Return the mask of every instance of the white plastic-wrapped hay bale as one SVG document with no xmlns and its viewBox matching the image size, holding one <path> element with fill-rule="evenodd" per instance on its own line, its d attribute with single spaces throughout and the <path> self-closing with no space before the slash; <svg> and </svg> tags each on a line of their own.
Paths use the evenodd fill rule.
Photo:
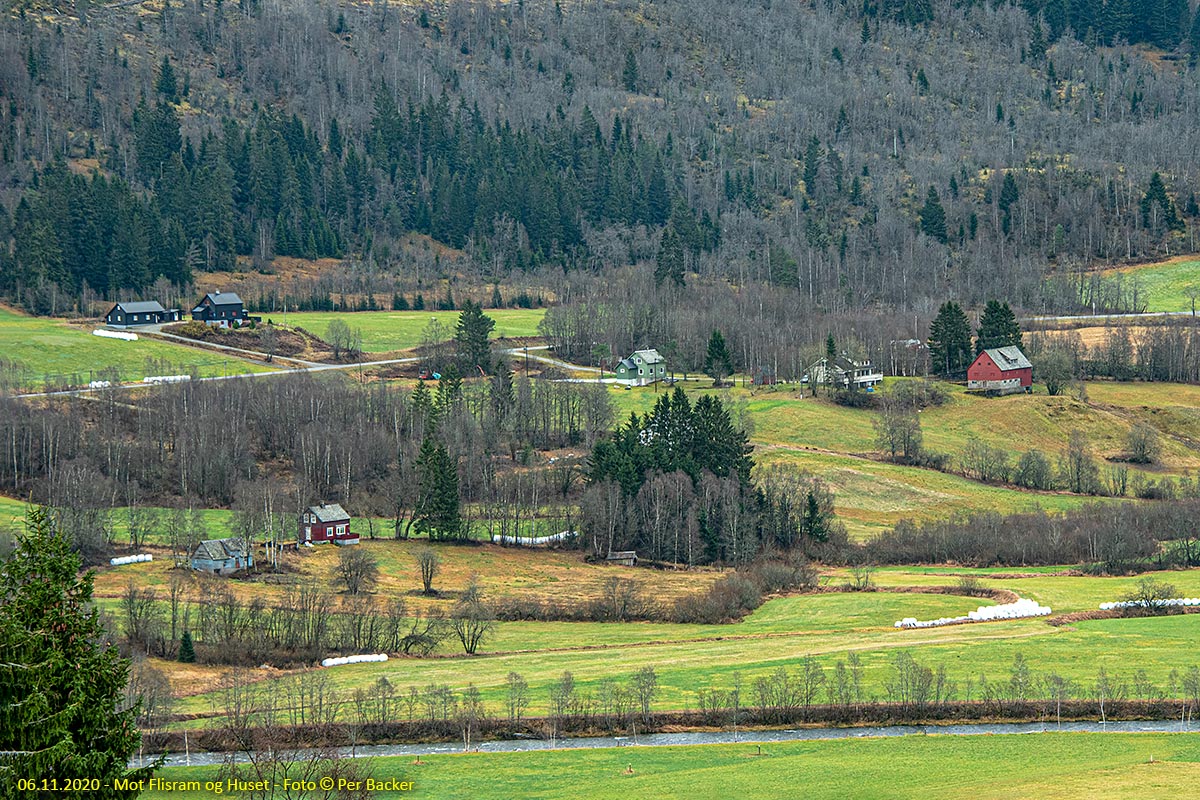
<svg viewBox="0 0 1200 800">
<path fill-rule="evenodd" d="M 152 554 L 139 554 L 127 556 L 110 558 L 110 565 L 115 566 L 128 565 L 128 564 L 149 562 L 153 560 Z"/>
<path fill-rule="evenodd" d="M 907 628 L 924 628 L 944 626 L 954 624 L 1028 618 L 1048 615 L 1052 613 L 1050 608 L 1042 605 L 1033 600 L 1021 598 L 1012 603 L 989 606 L 981 606 L 964 616 L 938 618 L 934 620 L 921 621 L 911 617 L 903 619 L 895 623 L 894 627 L 902 629 Z"/>
<path fill-rule="evenodd" d="M 321 667 L 329 667 L 363 663 L 380 663 L 388 661 L 388 656 L 385 652 L 378 654 L 363 654 L 357 655 L 327 658 L 321 661 Z"/>
</svg>

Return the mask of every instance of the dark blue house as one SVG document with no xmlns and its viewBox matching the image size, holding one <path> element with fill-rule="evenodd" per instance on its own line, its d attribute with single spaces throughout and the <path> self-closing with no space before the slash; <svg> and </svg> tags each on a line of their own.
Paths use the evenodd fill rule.
<svg viewBox="0 0 1200 800">
<path fill-rule="evenodd" d="M 209 292 L 191 312 L 193 320 L 220 327 L 235 327 L 255 318 L 249 316 L 245 310 L 243 301 L 235 292 Z"/>
<path fill-rule="evenodd" d="M 106 324 L 112 327 L 127 327 L 175 322 L 179 321 L 181 316 L 179 309 L 166 309 L 159 303 L 155 301 L 135 301 L 133 302 L 117 302 L 105 315 Z"/>
</svg>

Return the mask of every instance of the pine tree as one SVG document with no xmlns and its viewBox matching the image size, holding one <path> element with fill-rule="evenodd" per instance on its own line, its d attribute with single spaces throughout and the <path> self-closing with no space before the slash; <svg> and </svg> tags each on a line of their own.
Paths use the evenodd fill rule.
<svg viewBox="0 0 1200 800">
<path fill-rule="evenodd" d="M 159 75 L 155 84 L 156 91 L 166 102 L 175 103 L 179 102 L 179 92 L 177 79 L 173 68 L 169 60 L 168 56 L 164 55 L 159 70 Z"/>
<path fill-rule="evenodd" d="M 0 706 L 0 751 L 4 751 L 0 796 L 35 798 L 39 792 L 16 790 L 17 777 L 41 785 L 43 781 L 55 781 L 62 788 L 75 779 L 98 780 L 99 790 L 69 792 L 66 797 L 127 798 L 137 793 L 115 789 L 114 779 L 141 781 L 152 775 L 153 767 L 130 770 L 127 765 L 141 743 L 136 721 L 138 710 L 123 701 L 130 664 L 109 641 L 92 601 L 94 572 L 80 573 L 82 562 L 65 536 L 57 532 L 43 508 L 28 511 L 26 532 L 18 536 L 17 549 L 0 568 Z"/>
<path fill-rule="evenodd" d="M 819 139 L 814 135 L 809 140 L 806 146 L 804 157 L 803 178 L 805 182 L 805 191 L 808 196 L 814 196 L 818 177 L 821 154 Z"/>
<path fill-rule="evenodd" d="M 726 377 L 732 374 L 734 370 L 732 358 L 723 335 L 719 330 L 713 330 L 708 343 L 703 372 L 713 379 L 715 385 L 720 386 Z"/>
<path fill-rule="evenodd" d="M 936 188 L 930 186 L 926 201 L 920 212 L 920 226 L 923 233 L 932 238 L 944 244 L 948 241 L 945 210 L 942 206 Z"/>
<path fill-rule="evenodd" d="M 421 446 L 416 463 L 419 486 L 415 525 L 417 532 L 426 534 L 431 540 L 458 538 L 462 532 L 457 468 L 446 449 L 431 436 L 426 436 Z"/>
<path fill-rule="evenodd" d="M 1143 226 L 1156 231 L 1163 229 L 1176 230 L 1184 228 L 1184 223 L 1179 214 L 1175 204 L 1166 191 L 1165 185 L 1159 173 L 1155 172 L 1152 176 L 1147 190 L 1140 202 L 1140 207 Z"/>
<path fill-rule="evenodd" d="M 953 377 L 962 373 L 971 361 L 971 334 L 969 322 L 961 307 L 953 301 L 948 301 L 939 308 L 938 315 L 932 323 L 928 343 L 933 371 L 945 377 Z"/>
<path fill-rule="evenodd" d="M 628 49 L 625 56 L 624 67 L 622 73 L 622 82 L 625 90 L 632 93 L 638 91 L 639 79 L 639 71 L 636 56 L 632 49 Z"/>
<path fill-rule="evenodd" d="M 194 663 L 196 659 L 192 637 L 189 631 L 185 630 L 182 635 L 178 655 L 178 661 L 182 663 Z"/>
<path fill-rule="evenodd" d="M 660 285 L 668 279 L 677 286 L 685 286 L 685 257 L 682 243 L 673 226 L 668 225 L 664 230 L 656 261 L 655 274 L 655 282 Z"/>
<path fill-rule="evenodd" d="M 333 118 L 330 123 L 329 132 L 327 142 L 327 148 L 330 154 L 336 159 L 340 159 L 343 154 L 344 143 L 337 118 Z"/>
<path fill-rule="evenodd" d="M 1012 346 L 1020 347 L 1022 343 L 1022 334 L 1013 312 L 1007 302 L 1002 304 L 996 300 L 989 300 L 980 319 L 980 325 L 978 330 L 975 351 L 976 355 L 988 349 Z"/>
<path fill-rule="evenodd" d="M 490 354 L 489 336 L 495 326 L 494 320 L 483 313 L 481 307 L 468 299 L 464 304 L 457 323 L 455 338 L 458 355 L 468 370 L 473 373 L 477 367 L 490 374 L 492 365 Z"/>
<path fill-rule="evenodd" d="M 1006 171 L 998 200 L 998 205 L 1002 213 L 1002 231 L 1007 234 L 1011 227 L 1011 209 L 1019 198 L 1019 191 L 1012 173 Z"/>
</svg>

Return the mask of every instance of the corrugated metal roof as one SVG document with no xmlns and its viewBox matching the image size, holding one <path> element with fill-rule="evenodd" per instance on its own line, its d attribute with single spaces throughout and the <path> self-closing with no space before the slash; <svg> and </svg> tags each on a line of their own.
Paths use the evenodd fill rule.
<svg viewBox="0 0 1200 800">
<path fill-rule="evenodd" d="M 219 305 L 242 304 L 242 300 L 236 293 L 230 292 L 220 292 L 216 293 L 207 293 L 206 298 L 211 299 L 214 304 Z"/>
<path fill-rule="evenodd" d="M 648 364 L 654 364 L 663 362 L 666 360 L 654 349 L 647 349 L 635 351 L 634 356 L 641 356 L 644 361 Z"/>
<path fill-rule="evenodd" d="M 1013 346 L 998 348 L 992 348 L 984 351 L 1002 371 L 1008 371 L 1032 368 L 1032 364 L 1018 347 Z"/>
<path fill-rule="evenodd" d="M 317 520 L 323 523 L 326 523 L 350 519 L 350 515 L 338 504 L 313 505 L 308 508 L 308 512 L 316 516 Z"/>
<path fill-rule="evenodd" d="M 127 313 L 142 313 L 165 312 L 165 308 L 161 304 L 156 301 L 134 301 L 130 302 L 119 302 L 114 305 L 120 308 Z"/>
<path fill-rule="evenodd" d="M 247 556 L 247 548 L 244 540 L 240 538 L 228 538 L 216 540 L 205 540 L 198 545 L 193 557 L 207 560 L 220 561 L 230 558 Z"/>
</svg>

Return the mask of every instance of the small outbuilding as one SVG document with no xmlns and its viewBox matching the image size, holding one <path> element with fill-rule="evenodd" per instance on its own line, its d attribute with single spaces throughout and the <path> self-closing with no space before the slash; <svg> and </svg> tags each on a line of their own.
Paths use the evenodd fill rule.
<svg viewBox="0 0 1200 800">
<path fill-rule="evenodd" d="M 617 379 L 640 385 L 645 385 L 666 379 L 666 360 L 654 349 L 637 350 L 630 356 L 618 362 L 616 373 Z"/>
<path fill-rule="evenodd" d="M 606 557 L 606 563 L 624 566 L 637 566 L 638 558 L 636 551 L 612 551 Z"/>
<path fill-rule="evenodd" d="M 156 301 L 133 301 L 129 302 L 117 302 L 105 315 L 106 324 L 111 327 L 122 328 L 166 323 L 179 321 L 181 317 L 179 309 L 166 309 Z"/>
<path fill-rule="evenodd" d="M 1032 364 L 1018 347 L 1014 346 L 986 349 L 980 353 L 968 368 L 968 390 L 983 392 L 990 395 L 1000 395 L 1023 392 L 1028 393 L 1032 392 Z"/>
<path fill-rule="evenodd" d="M 330 542 L 340 545 L 359 544 L 360 536 L 350 530 L 351 516 L 338 504 L 328 504 L 322 503 L 307 508 L 301 515 L 299 530 L 299 542 L 303 545 Z"/>
<path fill-rule="evenodd" d="M 202 541 L 191 556 L 190 565 L 193 570 L 216 575 L 229 575 L 253 568 L 253 555 L 246 540 L 239 537 Z"/>
</svg>

